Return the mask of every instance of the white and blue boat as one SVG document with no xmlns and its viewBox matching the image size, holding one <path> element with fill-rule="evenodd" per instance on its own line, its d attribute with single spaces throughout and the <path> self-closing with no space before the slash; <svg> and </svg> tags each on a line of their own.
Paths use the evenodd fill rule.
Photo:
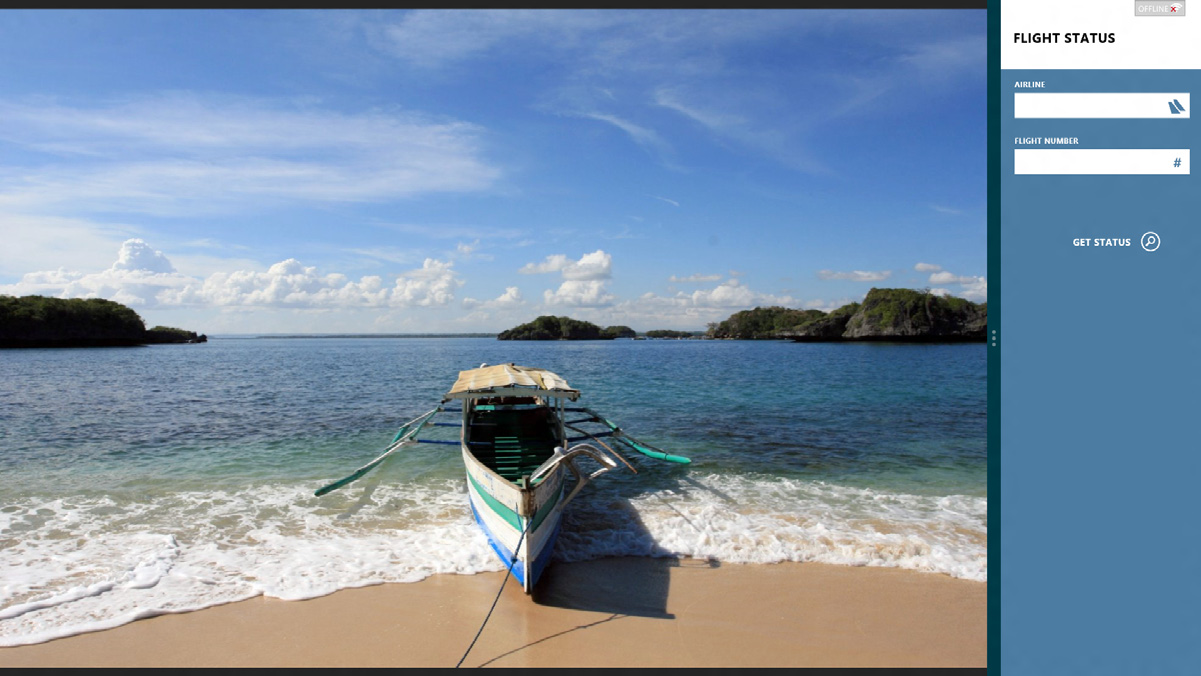
<svg viewBox="0 0 1201 676">
<path fill-rule="evenodd" d="M 549 563 L 561 525 L 564 509 L 592 479 L 621 466 L 636 471 L 613 446 L 601 440 L 606 436 L 641 454 L 668 462 L 689 463 L 689 458 L 673 455 L 629 437 L 618 427 L 590 409 L 573 406 L 581 394 L 554 372 L 508 363 L 462 371 L 438 407 L 403 426 L 384 453 L 349 476 L 316 491 L 320 496 L 360 478 L 397 450 L 411 443 L 439 443 L 459 445 L 465 469 L 470 508 L 491 546 L 528 594 Z M 431 423 L 435 426 L 457 426 L 461 429 L 458 442 L 418 438 L 422 430 Z M 439 413 L 460 413 L 460 423 L 432 422 Z M 587 457 L 598 467 L 588 472 L 579 463 Z M 586 431 L 587 424 L 600 425 L 600 431 Z M 462 407 L 447 408 L 453 401 Z"/>
</svg>

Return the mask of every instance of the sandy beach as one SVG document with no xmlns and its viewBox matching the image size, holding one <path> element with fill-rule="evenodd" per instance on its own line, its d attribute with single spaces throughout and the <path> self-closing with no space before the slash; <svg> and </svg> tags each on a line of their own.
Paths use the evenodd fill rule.
<svg viewBox="0 0 1201 676">
<path fill-rule="evenodd" d="M 738 565 L 685 559 L 614 558 L 552 565 L 530 598 L 510 578 L 488 624 L 462 666 L 937 666 L 982 667 L 986 664 L 986 584 L 937 574 L 894 569 L 811 564 Z M 455 666 L 471 642 L 499 589 L 503 573 L 436 575 L 417 583 L 381 585 L 347 590 L 304 602 L 259 598 L 189 613 L 156 616 L 113 629 L 32 645 L 0 649 L 0 667 L 101 666 Z"/>
</svg>

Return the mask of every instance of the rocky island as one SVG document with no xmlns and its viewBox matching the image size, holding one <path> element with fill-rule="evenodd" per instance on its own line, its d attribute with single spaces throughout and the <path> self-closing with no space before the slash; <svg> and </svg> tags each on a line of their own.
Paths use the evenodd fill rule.
<svg viewBox="0 0 1201 676">
<path fill-rule="evenodd" d="M 799 342 L 883 341 L 906 342 L 985 342 L 987 330 L 987 303 L 977 304 L 965 299 L 909 289 L 882 289 L 872 288 L 862 303 L 852 303 L 827 313 L 819 310 L 798 310 L 779 307 L 759 308 L 736 313 L 726 320 L 710 326 L 709 335 L 714 338 L 735 339 L 789 339 Z"/>
<path fill-rule="evenodd" d="M 629 326 L 611 326 L 603 329 L 587 321 L 575 320 L 565 316 L 557 316 L 543 315 L 532 321 L 504 331 L 497 335 L 497 340 L 610 340 L 618 338 L 632 338 L 637 334 Z"/>
<path fill-rule="evenodd" d="M 31 347 L 80 347 L 129 346 L 174 343 L 201 343 L 207 341 L 207 336 L 175 328 L 159 326 L 147 330 L 141 317 L 132 309 L 119 303 L 103 299 L 62 299 L 34 295 L 18 297 L 0 295 L 0 348 Z"/>
<path fill-rule="evenodd" d="M 646 332 L 646 337 L 650 339 L 687 339 L 698 338 L 697 334 L 691 331 L 670 330 L 664 329 L 651 330 Z"/>
</svg>

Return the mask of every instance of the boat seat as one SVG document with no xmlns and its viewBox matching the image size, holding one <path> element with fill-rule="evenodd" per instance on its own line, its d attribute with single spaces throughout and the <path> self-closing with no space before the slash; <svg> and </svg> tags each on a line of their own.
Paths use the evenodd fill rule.
<svg viewBox="0 0 1201 676">
<path fill-rule="evenodd" d="M 550 410 L 543 408 L 534 409 L 498 410 L 478 410 L 472 421 L 470 448 L 476 458 L 507 480 L 518 483 L 522 476 L 529 475 L 551 456 L 557 443 L 551 421 Z"/>
</svg>

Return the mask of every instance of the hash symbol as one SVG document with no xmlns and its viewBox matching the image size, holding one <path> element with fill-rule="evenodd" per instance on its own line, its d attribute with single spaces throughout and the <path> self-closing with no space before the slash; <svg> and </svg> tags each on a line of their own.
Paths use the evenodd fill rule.
<svg viewBox="0 0 1201 676">
<path fill-rule="evenodd" d="M 1175 159 L 1174 163 L 1174 167 L 1180 167 L 1181 163 L 1181 159 L 1179 157 Z"/>
</svg>

